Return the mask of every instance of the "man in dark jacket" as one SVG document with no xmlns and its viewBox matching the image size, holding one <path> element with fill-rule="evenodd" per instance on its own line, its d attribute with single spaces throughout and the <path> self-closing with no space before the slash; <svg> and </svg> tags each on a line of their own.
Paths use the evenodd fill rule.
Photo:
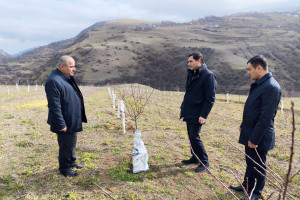
<svg viewBox="0 0 300 200">
<path fill-rule="evenodd" d="M 46 81 L 45 87 L 48 103 L 49 110 L 47 123 L 50 125 L 50 130 L 57 134 L 57 138 L 59 146 L 59 170 L 62 175 L 67 176 L 75 176 L 80 175 L 76 172 L 71 170 L 71 168 L 82 168 L 84 165 L 76 163 L 75 149 L 77 140 L 77 132 L 82 131 L 82 122 L 87 122 L 84 105 L 83 97 L 74 79 L 73 75 L 76 70 L 75 65 L 75 60 L 71 57 L 66 55 L 61 57 L 60 57 L 57 69 L 53 71 Z"/>
<path fill-rule="evenodd" d="M 208 156 L 204 147 L 204 145 L 199 135 L 201 128 L 206 122 L 207 117 L 211 110 L 213 106 L 215 100 L 216 86 L 216 76 L 212 72 L 208 70 L 206 65 L 203 61 L 203 57 L 201 53 L 196 52 L 189 55 L 188 60 L 188 64 L 190 69 L 186 70 L 188 71 L 186 86 L 186 91 L 181 107 L 181 112 L 180 117 L 186 122 L 188 135 L 191 145 L 191 149 L 192 157 L 187 160 L 183 160 L 182 163 L 187 165 L 191 164 L 200 164 L 194 171 L 199 172 L 205 171 L 209 167 Z"/>
<path fill-rule="evenodd" d="M 277 81 L 273 78 L 272 73 L 268 72 L 268 67 L 266 59 L 262 56 L 255 56 L 248 61 L 248 74 L 254 82 L 251 86 L 250 92 L 244 107 L 243 118 L 240 128 L 240 134 L 239 143 L 245 145 L 245 153 L 260 165 L 255 164 L 251 159 L 246 156 L 246 162 L 247 166 L 244 178 L 243 185 L 244 188 L 248 188 L 249 195 L 253 189 L 253 194 L 250 200 L 255 200 L 260 198 L 265 183 L 266 167 L 265 165 L 266 161 L 267 152 L 274 148 L 275 142 L 274 121 L 281 96 L 281 89 Z M 231 185 L 230 188 L 237 191 L 243 191 L 242 186 L 235 186 Z"/>
</svg>

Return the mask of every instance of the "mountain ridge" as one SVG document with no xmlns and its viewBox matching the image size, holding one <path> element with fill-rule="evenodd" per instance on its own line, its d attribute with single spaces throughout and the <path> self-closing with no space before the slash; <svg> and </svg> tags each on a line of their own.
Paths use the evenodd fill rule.
<svg viewBox="0 0 300 200">
<path fill-rule="evenodd" d="M 12 56 L 4 51 L 5 50 L 0 49 L 0 59 L 3 58 L 7 57 L 11 57 Z"/>
<path fill-rule="evenodd" d="M 75 58 L 77 65 L 76 79 L 82 84 L 100 85 L 135 82 L 151 86 L 163 90 L 184 90 L 187 55 L 193 51 L 201 51 L 204 55 L 204 59 L 209 68 L 218 76 L 218 92 L 245 93 L 249 90 L 250 81 L 246 71 L 246 61 L 255 55 L 262 54 L 269 60 L 270 69 L 283 88 L 284 94 L 289 95 L 300 95 L 300 83 L 298 78 L 300 74 L 298 65 L 300 50 L 300 33 L 299 12 L 292 13 L 242 13 L 221 17 L 212 16 L 184 23 L 179 23 L 167 21 L 152 22 L 130 19 L 124 19 L 98 22 L 83 30 L 76 36 L 70 39 L 56 42 L 46 45 L 15 58 L 1 59 L 0 72 L 6 76 L 0 77 L 0 82 L 13 84 L 18 83 L 43 83 L 52 70 L 56 67 L 56 63 L 60 55 L 67 54 L 71 55 Z"/>
</svg>

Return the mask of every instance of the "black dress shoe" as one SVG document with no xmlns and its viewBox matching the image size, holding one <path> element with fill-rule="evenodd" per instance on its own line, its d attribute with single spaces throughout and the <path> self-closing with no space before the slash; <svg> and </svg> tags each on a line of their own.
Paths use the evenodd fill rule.
<svg viewBox="0 0 300 200">
<path fill-rule="evenodd" d="M 72 169 L 67 169 L 69 170 L 60 171 L 60 173 L 66 177 L 74 177 L 79 175 L 80 174 L 76 172 L 71 170 Z"/>
<path fill-rule="evenodd" d="M 80 169 L 84 167 L 84 164 L 80 164 L 75 162 L 75 164 L 74 162 L 71 166 L 71 168 L 75 168 L 74 167 L 78 169 Z"/>
<path fill-rule="evenodd" d="M 204 167 L 201 163 L 195 170 L 195 172 L 202 172 L 206 170 L 206 169 L 207 168 L 209 168 L 209 164 L 207 163 L 205 166 L 207 167 L 206 168 Z"/>
<path fill-rule="evenodd" d="M 188 160 L 182 160 L 181 162 L 185 165 L 195 164 L 199 164 L 200 163 L 196 160 L 198 159 L 191 158 Z"/>
<path fill-rule="evenodd" d="M 257 200 L 261 198 L 261 195 L 257 194 L 254 194 L 254 192 L 249 200 Z M 244 197 L 240 200 L 245 200 L 249 198 Z M 247 195 L 250 196 L 250 195 L 251 194 Z"/>
<path fill-rule="evenodd" d="M 239 191 L 237 192 L 243 191 L 243 189 L 241 185 L 238 186 L 230 185 L 229 188 L 235 191 Z"/>
</svg>

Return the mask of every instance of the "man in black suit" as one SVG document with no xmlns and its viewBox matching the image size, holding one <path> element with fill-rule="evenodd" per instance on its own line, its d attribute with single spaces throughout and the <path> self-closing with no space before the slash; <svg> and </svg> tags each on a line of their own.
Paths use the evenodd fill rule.
<svg viewBox="0 0 300 200">
<path fill-rule="evenodd" d="M 266 167 L 266 158 L 268 151 L 274 148 L 275 142 L 274 119 L 275 118 L 278 106 L 281 96 L 281 88 L 277 81 L 273 78 L 272 73 L 268 72 L 268 67 L 266 59 L 262 55 L 253 57 L 247 62 L 248 68 L 248 74 L 254 82 L 251 86 L 249 95 L 245 104 L 243 115 L 243 120 L 240 126 L 240 134 L 239 143 L 245 145 L 245 153 L 260 165 L 254 163 L 251 159 L 246 156 L 246 160 L 247 168 L 244 176 L 243 187 L 248 190 L 249 195 L 253 189 L 253 194 L 250 200 L 255 200 L 260 198 L 265 183 Z M 243 191 L 242 186 L 235 186 L 231 185 L 230 188 L 237 191 Z"/>
<path fill-rule="evenodd" d="M 186 122 L 188 134 L 192 149 L 192 157 L 187 160 L 183 160 L 182 163 L 187 165 L 190 164 L 200 164 L 194 171 L 199 172 L 205 171 L 209 167 L 208 156 L 204 147 L 204 145 L 199 135 L 201 128 L 206 122 L 207 117 L 211 110 L 215 101 L 216 85 L 217 85 L 216 77 L 212 72 L 208 70 L 206 65 L 203 61 L 203 57 L 201 53 L 196 52 L 188 55 L 188 64 L 190 68 L 186 71 L 188 71 L 186 86 L 186 91 L 181 107 L 181 112 L 180 117 Z M 198 158 L 201 162 L 199 163 Z"/>
<path fill-rule="evenodd" d="M 80 174 L 70 169 L 73 168 L 81 168 L 84 166 L 75 162 L 76 160 L 75 150 L 77 139 L 77 132 L 82 131 L 82 122 L 87 122 L 84 105 L 83 97 L 77 85 L 73 76 L 74 72 L 76 71 L 74 59 L 70 56 L 65 55 L 60 57 L 57 69 L 53 71 L 46 81 L 45 87 L 48 103 L 49 110 L 47 123 L 50 125 L 50 130 L 57 134 L 57 138 L 59 146 L 59 170 L 62 175 L 67 176 L 76 176 Z"/>
</svg>

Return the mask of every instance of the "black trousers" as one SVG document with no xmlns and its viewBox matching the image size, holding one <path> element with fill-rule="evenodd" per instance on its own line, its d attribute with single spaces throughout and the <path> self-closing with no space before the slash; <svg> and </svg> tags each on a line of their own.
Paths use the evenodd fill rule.
<svg viewBox="0 0 300 200">
<path fill-rule="evenodd" d="M 70 169 L 71 165 L 74 164 L 74 163 L 76 159 L 75 150 L 77 139 L 77 132 L 73 133 L 63 133 L 57 134 L 57 138 L 59 147 L 59 159 L 58 157 L 59 163 L 59 169 L 61 172 Z"/>
<path fill-rule="evenodd" d="M 255 178 L 257 182 L 254 191 L 255 194 L 261 195 L 263 189 L 265 184 L 265 176 L 262 175 L 266 175 L 266 167 L 265 165 L 266 161 L 267 151 L 258 151 L 257 149 L 258 155 L 257 154 L 254 148 L 250 148 L 247 146 L 245 146 L 245 153 L 249 156 L 263 168 L 260 167 L 256 164 L 249 158 L 246 155 L 246 162 L 247 166 L 244 178 L 244 180 L 243 185 L 246 189 L 248 185 L 248 192 L 250 193 L 254 187 L 255 183 Z M 257 170 L 254 169 L 255 166 Z M 260 175 L 259 171 L 260 172 L 262 173 Z M 261 159 L 258 158 L 260 157 Z"/>
<path fill-rule="evenodd" d="M 204 165 L 207 165 L 208 163 L 208 156 L 204 147 L 204 146 L 203 142 L 202 142 L 199 134 L 202 126 L 201 124 L 195 124 L 187 122 L 186 121 L 188 135 L 192 148 L 194 152 Z M 196 159 L 196 158 L 192 151 L 192 159 Z"/>
</svg>

